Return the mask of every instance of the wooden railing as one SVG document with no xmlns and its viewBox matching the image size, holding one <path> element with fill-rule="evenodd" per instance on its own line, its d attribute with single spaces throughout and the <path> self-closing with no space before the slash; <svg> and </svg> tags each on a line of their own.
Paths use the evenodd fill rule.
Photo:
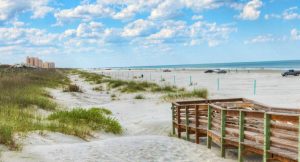
<svg viewBox="0 0 300 162">
<path fill-rule="evenodd" d="M 274 160 L 281 161 L 298 161 L 299 157 L 299 140 L 300 136 L 299 131 L 299 122 L 300 110 L 292 109 L 287 109 L 270 107 L 247 99 L 239 98 L 235 99 L 207 100 L 172 102 L 172 114 L 173 134 L 185 139 L 199 144 L 200 138 L 205 136 L 207 139 L 207 147 L 211 148 L 212 141 L 213 142 L 221 147 L 221 156 L 225 158 L 225 149 L 230 148 L 234 148 L 238 149 L 238 161 L 243 161 L 243 155 L 248 152 L 259 154 L 263 156 L 263 161 L 270 161 Z"/>
</svg>

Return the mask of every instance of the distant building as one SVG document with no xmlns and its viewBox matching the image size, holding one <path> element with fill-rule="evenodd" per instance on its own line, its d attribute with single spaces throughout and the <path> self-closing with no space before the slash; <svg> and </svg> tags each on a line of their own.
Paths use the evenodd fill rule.
<svg viewBox="0 0 300 162">
<path fill-rule="evenodd" d="M 43 64 L 43 68 L 55 68 L 55 63 L 51 62 L 44 62 Z"/>
<path fill-rule="evenodd" d="M 55 63 L 51 62 L 44 62 L 40 59 L 37 57 L 27 57 L 26 60 L 26 65 L 29 66 L 37 68 L 45 68 L 49 69 L 51 68 L 55 68 Z"/>
</svg>

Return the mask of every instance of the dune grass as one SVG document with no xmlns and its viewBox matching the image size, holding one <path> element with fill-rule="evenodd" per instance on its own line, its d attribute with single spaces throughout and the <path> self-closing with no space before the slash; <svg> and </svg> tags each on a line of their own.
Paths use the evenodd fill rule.
<svg viewBox="0 0 300 162">
<path fill-rule="evenodd" d="M 44 88 L 50 88 L 63 87 L 70 84 L 70 82 L 66 76 L 65 71 L 61 70 L 24 69 L 18 69 L 0 68 L 0 143 L 7 146 L 11 149 L 18 149 L 19 145 L 15 141 L 15 135 L 19 133 L 26 133 L 32 131 L 44 130 L 60 132 L 67 134 L 74 135 L 84 138 L 92 133 L 90 131 L 97 130 L 102 130 L 115 133 L 119 133 L 120 126 L 115 119 L 109 118 L 110 111 L 102 109 L 96 110 L 95 108 L 90 111 L 79 109 L 69 113 L 63 112 L 57 110 L 58 106 L 52 99 L 52 96 Z M 54 113 L 48 118 L 43 115 L 39 109 L 43 109 Z M 85 116 L 72 123 L 70 117 L 78 117 L 78 112 Z M 59 114 L 63 114 L 68 117 L 69 121 L 68 122 L 61 120 Z M 94 123 L 101 120 L 101 123 Z"/>
<path fill-rule="evenodd" d="M 134 93 L 145 92 L 162 93 L 167 94 L 161 98 L 168 101 L 171 100 L 183 99 L 196 98 L 206 98 L 208 97 L 208 93 L 207 89 L 195 89 L 192 91 L 187 91 L 183 88 L 179 88 L 175 86 L 169 85 L 165 85 L 161 86 L 155 83 L 153 83 L 145 81 L 131 81 L 115 79 L 111 78 L 111 77 L 100 74 L 92 73 L 77 70 L 72 72 L 74 73 L 72 74 L 78 74 L 87 81 L 89 81 L 98 84 L 107 84 L 108 89 L 116 89 L 122 93 Z M 112 100 L 115 100 L 116 98 L 111 96 Z M 162 79 L 164 81 L 165 81 L 163 77 Z"/>
<path fill-rule="evenodd" d="M 63 90 L 65 92 L 77 92 L 82 93 L 83 92 L 79 86 L 75 84 L 70 84 L 66 86 L 65 86 Z"/>
<path fill-rule="evenodd" d="M 208 97 L 208 93 L 207 89 L 195 89 L 192 91 L 183 91 L 175 93 L 170 93 L 162 97 L 165 100 L 176 100 L 180 99 L 195 98 L 206 98 Z"/>
<path fill-rule="evenodd" d="M 143 94 L 139 94 L 135 96 L 134 99 L 140 100 L 145 99 L 145 96 L 141 95 Z"/>
<path fill-rule="evenodd" d="M 106 132 L 110 132 L 115 134 L 119 134 L 122 132 L 122 128 L 118 121 L 116 119 L 109 117 L 112 113 L 108 110 L 103 108 L 92 108 L 87 110 L 82 108 L 78 108 L 70 111 L 59 111 L 52 114 L 47 119 L 57 121 L 61 124 L 75 128 L 74 130 L 80 130 L 80 129 L 84 128 L 85 132 L 75 131 L 73 135 L 75 135 L 84 138 L 88 135 L 91 135 L 92 130 L 97 130 L 101 131 L 102 130 Z"/>
<path fill-rule="evenodd" d="M 111 89 L 116 89 L 120 91 L 122 93 L 128 93 L 147 92 L 167 93 L 181 91 L 184 89 L 179 89 L 175 86 L 168 86 L 170 85 L 163 86 L 159 86 L 158 84 L 145 81 L 130 81 L 115 79 L 111 78 L 111 77 L 100 74 L 92 73 L 76 70 L 75 70 L 71 73 L 80 75 L 80 77 L 85 79 L 87 81 L 92 82 L 96 84 L 107 84 L 108 88 Z"/>
</svg>

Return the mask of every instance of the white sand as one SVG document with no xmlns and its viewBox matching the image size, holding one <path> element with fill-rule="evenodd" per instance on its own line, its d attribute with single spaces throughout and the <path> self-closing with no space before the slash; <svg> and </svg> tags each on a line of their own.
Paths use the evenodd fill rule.
<svg viewBox="0 0 300 162">
<path fill-rule="evenodd" d="M 287 77 L 281 77 L 281 71 L 270 71 L 272 70 L 258 71 L 241 71 L 235 72 L 234 70 L 227 74 L 205 74 L 203 70 L 173 70 L 170 72 L 165 73 L 160 70 L 117 70 L 103 71 L 99 70 L 95 72 L 109 74 L 115 78 L 126 79 L 131 79 L 136 76 L 144 75 L 144 79 L 137 79 L 140 80 L 145 80 L 149 81 L 151 75 L 151 81 L 161 84 L 168 84 L 176 85 L 180 87 L 184 87 L 191 90 L 195 88 L 208 88 L 211 98 L 245 97 L 251 99 L 270 105 L 270 106 L 283 107 L 300 108 L 300 77 L 291 76 Z M 255 79 L 257 83 L 256 96 L 253 91 L 254 84 Z M 220 89 L 217 91 L 217 81 L 219 77 L 220 83 Z M 189 86 L 190 82 L 190 75 L 192 78 L 193 86 Z M 165 79 L 165 82 L 161 82 L 161 77 Z M 174 84 L 174 75 L 176 80 Z"/>
<path fill-rule="evenodd" d="M 39 161 L 44 162 L 51 161 L 95 161 L 114 162 L 133 161 L 137 162 L 168 161 L 234 161 L 236 160 L 223 159 L 219 156 L 219 152 L 216 148 L 212 150 L 208 150 L 203 144 L 199 145 L 172 137 L 168 136 L 171 130 L 171 118 L 170 103 L 162 102 L 157 94 L 144 94 L 147 99 L 143 100 L 133 100 L 134 94 L 121 95 L 117 93 L 119 100 L 111 101 L 110 94 L 96 92 L 91 89 L 96 85 L 91 85 L 85 82 L 76 76 L 70 78 L 83 89 L 85 93 L 64 93 L 60 90 L 51 90 L 52 94 L 59 103 L 67 108 L 82 107 L 87 108 L 94 107 L 104 107 L 109 108 L 120 122 L 125 131 L 123 135 L 114 135 L 101 132 L 95 133 L 95 138 L 90 139 L 88 143 L 76 137 L 55 133 L 46 132 L 43 136 L 38 133 L 31 133 L 25 139 L 21 140 L 24 146 L 21 152 L 7 151 L 1 153 L 1 161 Z"/>
</svg>

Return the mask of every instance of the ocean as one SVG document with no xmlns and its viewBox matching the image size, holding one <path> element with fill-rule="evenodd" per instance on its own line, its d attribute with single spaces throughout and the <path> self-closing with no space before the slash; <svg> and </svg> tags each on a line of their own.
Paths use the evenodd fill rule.
<svg viewBox="0 0 300 162">
<path fill-rule="evenodd" d="M 262 69 L 279 70 L 296 69 L 300 69 L 300 60 L 288 60 L 284 61 L 270 61 L 250 62 L 243 62 L 225 63 L 221 63 L 201 64 L 192 64 L 172 65 L 168 65 L 148 66 L 137 66 L 127 67 L 125 68 L 138 69 L 168 69 L 166 68 L 175 69 L 216 69 L 214 68 L 223 69 Z"/>
</svg>

